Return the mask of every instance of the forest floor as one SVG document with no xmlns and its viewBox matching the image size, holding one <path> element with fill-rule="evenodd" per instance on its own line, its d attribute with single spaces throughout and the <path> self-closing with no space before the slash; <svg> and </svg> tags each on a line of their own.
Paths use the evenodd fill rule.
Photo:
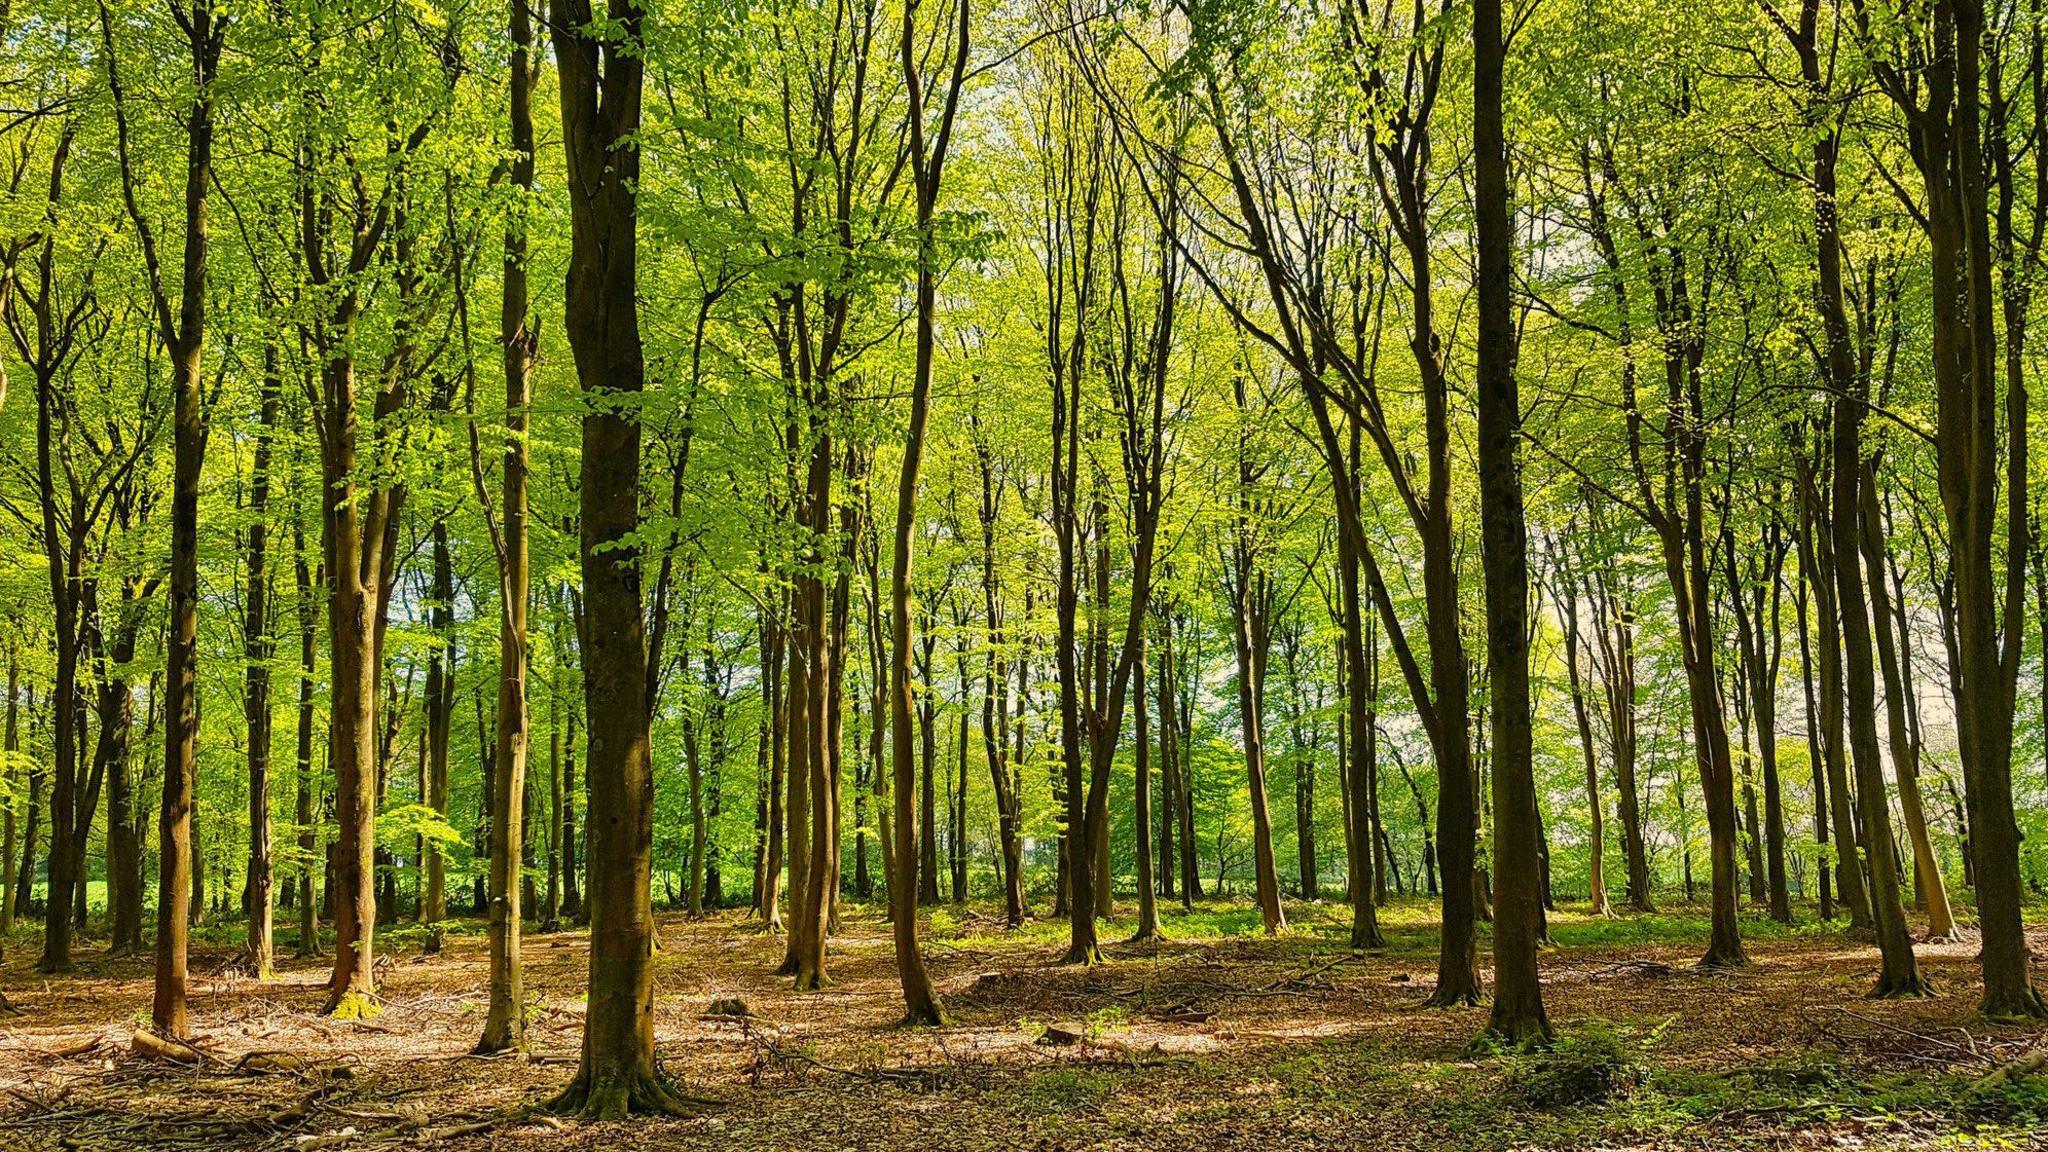
<svg viewBox="0 0 2048 1152">
<path fill-rule="evenodd" d="M 0 1018 L 0 1152 L 64 1149 L 500 1149 L 1075 1150 L 1446 1149 L 2048 1148 L 2048 1084 L 2037 1072 L 1985 1088 L 1985 1075 L 2048 1044 L 2048 1030 L 1977 1020 L 1971 943 L 1921 948 L 1941 995 L 1922 1001 L 1868 1001 L 1875 951 L 1822 924 L 1788 929 L 1746 918 L 1751 968 L 1733 975 L 1693 970 L 1706 931 L 1697 911 L 1599 921 L 1569 908 L 1551 918 L 1556 946 L 1543 955 L 1546 1001 L 1563 1042 L 1542 1057 L 1474 1051 L 1485 1010 L 1421 1008 L 1434 977 L 1433 907 L 1404 902 L 1386 911 L 1389 948 L 1356 956 L 1344 946 L 1348 914 L 1340 905 L 1290 905 L 1287 934 L 1262 938 L 1254 909 L 1216 904 L 1166 915 L 1166 942 L 1109 945 L 1107 962 L 1088 970 L 1056 966 L 1064 925 L 1040 920 L 1008 934 L 986 906 L 933 910 L 928 953 L 951 1020 L 943 1029 L 903 1029 L 886 926 L 871 910 L 850 905 L 829 952 L 830 988 L 800 995 L 773 973 L 783 944 L 736 914 L 659 916 L 655 1021 L 659 1058 L 669 1074 L 717 1103 L 697 1118 L 583 1125 L 532 1112 L 572 1076 L 580 1034 L 587 941 L 582 933 L 528 934 L 525 955 L 533 1062 L 467 1057 L 483 1021 L 485 944 L 477 922 L 452 924 L 437 955 L 416 926 L 379 932 L 382 1014 L 357 1024 L 322 1018 L 319 962 L 288 960 L 270 983 L 241 974 L 225 937 L 196 954 L 193 1020 L 206 1061 L 190 1069 L 141 1060 L 129 1048 L 150 999 L 148 957 L 106 958 L 85 944 L 75 975 L 44 979 L 19 939 L 0 975 L 16 1014 Z M 714 999 L 742 998 L 749 1017 L 710 1015 Z M 1121 941 L 1130 925 L 1120 918 L 1102 938 Z"/>
</svg>

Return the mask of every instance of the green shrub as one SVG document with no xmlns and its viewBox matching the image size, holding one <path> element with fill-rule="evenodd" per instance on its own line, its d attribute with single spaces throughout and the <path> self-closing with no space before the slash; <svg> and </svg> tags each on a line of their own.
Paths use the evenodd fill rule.
<svg viewBox="0 0 2048 1152">
<path fill-rule="evenodd" d="M 1508 1068 L 1508 1088 L 1525 1107 L 1547 1109 L 1604 1102 L 1630 1095 L 1641 1085 L 1648 1070 L 1645 1040 L 1629 1029 L 1604 1020 L 1590 1020 L 1563 1034 L 1549 1047 L 1512 1056 Z"/>
</svg>

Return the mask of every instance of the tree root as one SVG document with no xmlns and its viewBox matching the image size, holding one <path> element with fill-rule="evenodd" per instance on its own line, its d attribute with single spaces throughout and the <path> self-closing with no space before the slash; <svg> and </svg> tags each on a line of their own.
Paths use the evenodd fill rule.
<svg viewBox="0 0 2048 1152">
<path fill-rule="evenodd" d="M 1732 952 L 1710 951 L 1698 961 L 1695 967 L 1704 971 L 1731 972 L 1747 968 L 1750 963 L 1748 956 L 1738 948 Z"/>
<path fill-rule="evenodd" d="M 1092 966 L 1102 962 L 1105 958 L 1099 945 L 1073 945 L 1059 959 L 1058 964 L 1073 966 Z"/>
<path fill-rule="evenodd" d="M 1868 999 L 1899 999 L 1932 997 L 1936 995 L 1932 980 L 1916 973 L 1910 980 L 1895 981 L 1882 976 L 1877 983 L 1867 995 Z"/>
<path fill-rule="evenodd" d="M 2006 1021 L 2028 1021 L 2048 1018 L 2048 1005 L 2037 990 L 2029 984 L 2019 991 L 1994 997 L 1988 989 L 1984 1000 L 1980 1007 L 1980 1014 L 1988 1019 Z"/>
<path fill-rule="evenodd" d="M 660 1073 L 613 1073 L 598 1077 L 594 1083 L 589 1073 L 583 1072 L 562 1092 L 540 1107 L 544 1111 L 591 1121 L 617 1120 L 633 1115 L 691 1118 L 702 1114 L 721 1103 L 714 1098 L 689 1095 L 681 1091 Z"/>
<path fill-rule="evenodd" d="M 1492 1019 L 1474 1041 L 1474 1048 L 1478 1050 L 1500 1052 L 1526 1052 L 1549 1048 L 1554 1043 L 1555 1035 L 1547 1021 L 1539 1014 L 1533 1018 L 1521 1016 L 1506 1022 Z"/>
<path fill-rule="evenodd" d="M 1479 1006 L 1482 998 L 1480 990 L 1476 982 L 1465 986 L 1440 984 L 1423 1003 L 1425 1008 L 1442 1009 Z"/>
</svg>

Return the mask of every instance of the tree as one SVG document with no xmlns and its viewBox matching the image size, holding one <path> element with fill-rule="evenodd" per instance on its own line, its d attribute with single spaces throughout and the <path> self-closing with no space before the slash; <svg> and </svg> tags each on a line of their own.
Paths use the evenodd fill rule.
<svg viewBox="0 0 2048 1152">
<path fill-rule="evenodd" d="M 889 893 L 894 951 L 909 1024 L 936 1025 L 943 1015 L 918 946 L 915 896 L 918 861 L 914 800 L 915 769 L 912 746 L 912 642 L 910 596 L 919 471 L 929 410 L 935 347 L 937 244 L 934 225 L 955 119 L 966 80 L 970 45 L 970 0 L 961 0 L 945 26 L 948 56 L 934 62 L 921 53 L 916 0 L 905 4 L 898 54 L 908 102 L 909 145 L 917 227 L 915 363 L 899 485 L 891 576 L 890 618 L 892 631 L 890 707 L 894 841 Z M 927 109 L 927 75 L 936 63 L 947 67 L 947 78 L 933 124 Z"/>
<path fill-rule="evenodd" d="M 1532 724 L 1529 685 L 1527 539 L 1520 459 L 1521 402 L 1515 371 L 1516 339 L 1511 294 L 1513 255 L 1503 103 L 1505 43 L 1501 0 L 1477 0 L 1474 10 L 1475 76 L 1475 190 L 1478 254 L 1477 414 L 1489 682 L 1491 687 L 1492 782 L 1496 829 L 1495 959 L 1496 991 L 1487 1031 L 1514 1043 L 1548 1039 L 1551 1031 L 1543 1006 L 1537 958 L 1543 911 L 1539 874 L 1539 815 L 1532 760 Z"/>
<path fill-rule="evenodd" d="M 645 372 L 636 293 L 638 151 L 632 139 L 641 123 L 646 15 L 635 0 L 611 0 L 600 23 L 586 0 L 551 0 L 549 23 L 556 47 L 564 141 L 570 172 L 572 250 L 566 290 L 566 328 L 585 399 L 579 484 L 580 549 L 586 614 L 580 631 L 588 723 L 590 983 L 582 1054 L 576 1078 L 552 1106 L 594 1118 L 616 1118 L 631 1112 L 681 1113 L 694 1107 L 654 1066 L 651 973 L 653 924 L 650 903 L 651 793 L 644 623 L 637 546 L 640 424 L 628 404 L 644 388 Z"/>
<path fill-rule="evenodd" d="M 527 702 L 529 576 L 527 530 L 528 407 L 531 400 L 530 378 L 538 340 L 529 313 L 526 272 L 527 239 L 523 203 L 511 206 L 504 238 L 503 285 L 499 341 L 503 356 L 505 428 L 502 462 L 502 525 L 491 526 L 500 572 L 500 668 L 497 694 L 490 866 L 491 975 L 489 1010 L 477 1053 L 523 1049 L 525 1001 L 520 956 L 522 910 L 519 878 L 526 804 L 528 739 Z M 509 119 L 513 153 L 511 184 L 521 195 L 530 195 L 534 185 L 535 143 L 530 100 L 537 67 L 531 57 L 532 21 L 524 0 L 510 4 Z M 481 465 L 474 456 L 480 503 L 484 503 Z"/>
</svg>

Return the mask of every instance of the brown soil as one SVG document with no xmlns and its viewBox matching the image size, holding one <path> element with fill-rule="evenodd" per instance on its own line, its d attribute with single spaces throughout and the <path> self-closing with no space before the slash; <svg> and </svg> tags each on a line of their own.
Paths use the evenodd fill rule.
<svg viewBox="0 0 2048 1152">
<path fill-rule="evenodd" d="M 148 959 L 84 956 L 75 975 L 46 979 L 33 973 L 31 949 L 15 949 L 0 982 L 18 1014 L 0 1018 L 0 1151 L 35 1152 L 59 1148 L 527 1148 L 1052 1149 L 1462 1148 L 1547 1146 L 1698 1147 L 1930 1146 L 1964 1130 L 1962 1114 L 1857 1115 L 1854 1108 L 1740 1107 L 1666 1124 L 1595 1110 L 1564 1118 L 1513 1106 L 1506 1062 L 1470 1051 L 1485 1011 L 1420 1009 L 1434 970 L 1422 909 L 1388 952 L 1357 957 L 1334 944 L 1335 910 L 1300 909 L 1311 928 L 1277 940 L 1232 936 L 1110 947 L 1111 961 L 1092 969 L 1063 968 L 1044 928 L 1012 938 L 978 914 L 929 953 L 951 1021 L 942 1029 L 902 1029 L 885 924 L 852 908 L 830 949 L 828 990 L 798 995 L 773 973 L 781 943 L 733 913 L 700 920 L 660 916 L 656 1020 L 659 1060 L 687 1090 L 720 1102 L 700 1117 L 585 1125 L 532 1111 L 572 1076 L 580 1034 L 586 940 L 576 932 L 525 937 L 534 1061 L 468 1057 L 483 1022 L 484 941 L 478 933 L 449 934 L 439 955 L 423 955 L 416 937 L 379 961 L 383 1013 L 360 1024 L 322 1018 L 324 964 L 287 960 L 271 983 L 248 980 L 225 952 L 196 956 L 193 1019 L 204 1061 L 189 1068 L 135 1057 L 130 1041 L 149 1004 Z M 1543 957 L 1550 1017 L 1567 1033 L 1590 1016 L 1616 1020 L 1648 1037 L 1659 1068 L 1715 1077 L 1819 1055 L 1860 1077 L 1977 1077 L 2043 1043 L 2043 1030 L 1974 1020 L 1971 944 L 1922 947 L 1922 961 L 1944 994 L 1928 1001 L 1867 1001 L 1875 953 L 1836 936 L 1751 941 L 1752 968 L 1734 975 L 1697 973 L 1691 941 L 1559 948 Z"/>
</svg>

